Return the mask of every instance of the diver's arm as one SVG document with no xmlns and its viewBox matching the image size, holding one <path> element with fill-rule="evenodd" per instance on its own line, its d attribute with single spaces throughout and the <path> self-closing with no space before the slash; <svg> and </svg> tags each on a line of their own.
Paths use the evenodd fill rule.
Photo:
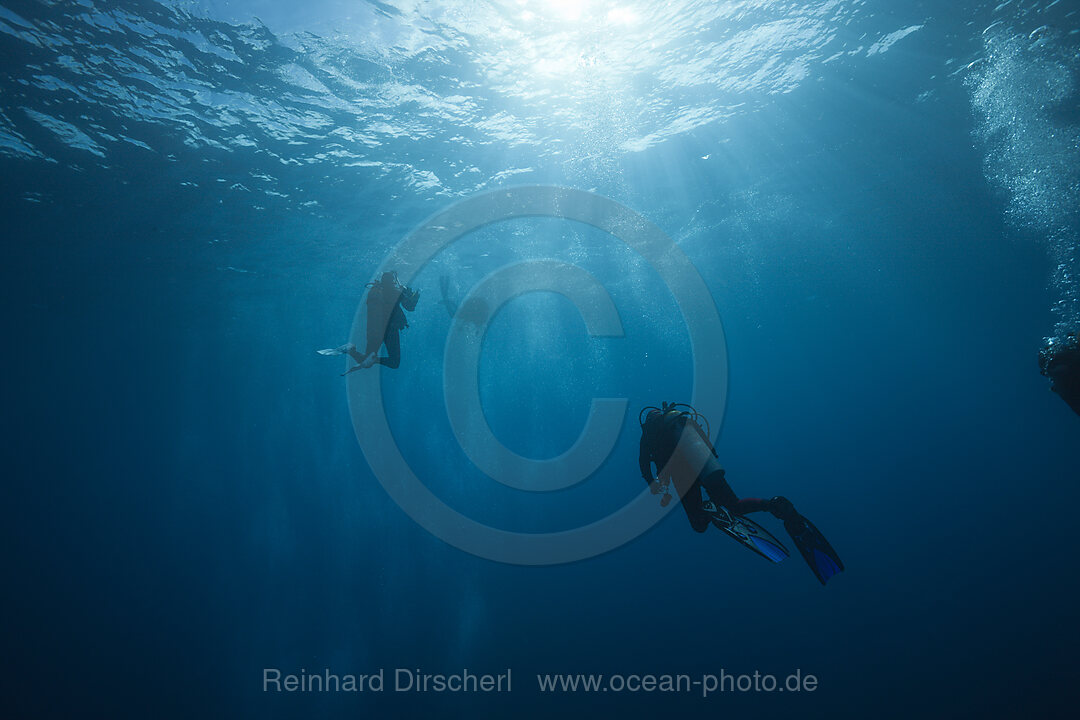
<svg viewBox="0 0 1080 720">
<path fill-rule="evenodd" d="M 411 312 L 415 310 L 420 294 L 420 290 L 412 290 L 407 287 L 403 287 L 401 293 L 401 304 L 404 309 Z"/>
<path fill-rule="evenodd" d="M 653 457 L 649 445 L 643 436 L 639 444 L 639 469 L 644 480 L 648 483 L 651 492 L 655 495 L 659 494 L 664 491 L 666 485 L 662 486 L 653 475 L 652 468 Z"/>
<path fill-rule="evenodd" d="M 645 481 L 650 484 L 656 480 L 652 471 L 652 454 L 644 438 L 639 442 L 639 468 L 642 476 Z"/>
</svg>

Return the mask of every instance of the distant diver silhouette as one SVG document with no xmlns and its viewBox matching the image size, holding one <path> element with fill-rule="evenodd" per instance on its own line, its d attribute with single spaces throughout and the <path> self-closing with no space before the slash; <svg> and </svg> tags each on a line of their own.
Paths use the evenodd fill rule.
<svg viewBox="0 0 1080 720">
<path fill-rule="evenodd" d="M 364 353 L 360 353 L 351 342 L 338 347 L 316 351 L 327 356 L 349 354 L 358 364 L 346 371 L 343 375 L 380 364 L 390 369 L 398 369 L 401 358 L 400 331 L 410 326 L 403 311 L 414 312 L 421 292 L 399 284 L 396 272 L 389 271 L 382 274 L 380 281 L 368 284 L 366 345 Z M 379 358 L 378 351 L 384 344 L 387 349 L 387 355 Z"/>
<path fill-rule="evenodd" d="M 449 316 L 453 318 L 459 314 L 462 321 L 477 328 L 481 327 L 488 321 L 489 309 L 488 303 L 484 299 L 477 297 L 468 298 L 459 305 L 450 298 L 450 287 L 451 283 L 449 275 L 441 275 L 440 280 L 440 286 L 441 298 L 440 302 L 446 310 Z"/>
</svg>

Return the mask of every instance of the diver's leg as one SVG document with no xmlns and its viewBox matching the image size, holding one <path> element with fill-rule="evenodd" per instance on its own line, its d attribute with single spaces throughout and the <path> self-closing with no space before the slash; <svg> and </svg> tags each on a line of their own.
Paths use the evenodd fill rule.
<svg viewBox="0 0 1080 720">
<path fill-rule="evenodd" d="M 733 511 L 738 502 L 738 498 L 725 480 L 725 470 L 718 470 L 702 478 L 701 484 L 705 487 L 710 499 L 718 506 L 723 506 Z"/>
<path fill-rule="evenodd" d="M 357 362 L 362 362 L 362 360 L 373 353 L 377 353 L 383 343 L 384 337 L 384 328 L 376 327 L 372 326 L 372 319 L 369 314 L 367 331 L 366 336 L 366 346 L 363 354 L 357 353 L 360 357 Z"/>
<path fill-rule="evenodd" d="M 755 498 L 738 498 L 726 481 L 724 470 L 717 470 L 702 479 L 702 483 L 706 489 L 711 500 L 718 505 L 725 507 L 734 514 L 741 515 L 754 512 L 770 511 L 772 501 Z"/>
<path fill-rule="evenodd" d="M 700 490 L 701 486 L 699 482 L 694 482 L 687 492 L 682 495 L 681 502 L 692 528 L 699 533 L 705 532 L 711 522 L 708 514 L 704 509 Z"/>
<path fill-rule="evenodd" d="M 385 357 L 381 357 L 376 361 L 390 369 L 399 368 L 401 351 L 400 350 L 400 336 L 397 330 L 388 331 L 384 339 L 388 355 Z"/>
</svg>

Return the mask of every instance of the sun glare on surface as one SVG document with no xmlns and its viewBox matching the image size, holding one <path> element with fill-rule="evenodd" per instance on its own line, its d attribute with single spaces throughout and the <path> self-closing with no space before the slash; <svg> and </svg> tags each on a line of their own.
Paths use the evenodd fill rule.
<svg viewBox="0 0 1080 720">
<path fill-rule="evenodd" d="M 610 24 L 629 26 L 638 22 L 640 18 L 637 13 L 625 7 L 614 6 L 610 3 L 598 2 L 587 0 L 515 0 L 522 9 L 521 18 L 528 21 L 539 19 L 568 22 L 584 20 L 605 21 Z"/>
<path fill-rule="evenodd" d="M 578 20 L 587 9 L 588 3 L 586 0 L 543 0 L 542 4 L 547 6 L 549 14 L 561 19 L 569 21 Z"/>
<path fill-rule="evenodd" d="M 609 22 L 613 24 L 619 24 L 627 26 L 636 24 L 640 18 L 635 12 L 626 8 L 620 8 L 616 7 L 608 10 L 606 17 Z"/>
</svg>

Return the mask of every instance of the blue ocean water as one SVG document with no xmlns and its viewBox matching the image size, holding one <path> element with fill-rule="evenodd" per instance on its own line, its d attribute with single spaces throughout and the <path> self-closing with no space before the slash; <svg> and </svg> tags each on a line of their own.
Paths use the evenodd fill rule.
<svg viewBox="0 0 1080 720">
<path fill-rule="evenodd" d="M 1076 447 L 1080 421 L 1038 375 L 1038 349 L 1080 328 L 1077 242 L 1080 237 L 1080 12 L 1069 2 L 774 1 L 692 2 L 371 2 L 2 0 L 0 10 L 0 171 L 5 322 L 3 486 L 5 717 L 156 717 L 655 716 L 672 712 L 755 717 L 1008 717 L 1059 714 L 1077 703 Z M 797 556 L 773 566 L 715 531 L 695 534 L 679 509 L 621 548 L 578 562 L 537 567 L 493 562 L 461 551 L 420 527 L 386 492 L 356 438 L 349 406 L 366 402 L 346 365 L 313 352 L 347 341 L 365 286 L 400 239 L 433 215 L 481 192 L 541 185 L 589 190 L 638 212 L 670 236 L 702 276 L 723 321 L 728 387 L 715 445 L 734 491 L 746 496 L 786 495 L 827 534 L 848 568 L 822 589 Z M 572 529 L 609 514 L 645 489 L 637 471 L 638 408 L 694 393 L 694 347 L 672 292 L 654 268 L 609 234 L 566 219 L 521 217 L 465 235 L 410 281 L 423 295 L 404 335 L 402 368 L 380 373 L 387 420 L 414 473 L 445 503 L 483 524 L 532 534 Z M 626 337 L 590 337 L 578 309 L 555 293 L 521 295 L 496 315 L 480 341 L 479 392 L 493 435 L 518 454 L 549 459 L 574 444 L 594 397 L 627 397 L 630 406 L 614 449 L 588 481 L 551 493 L 520 492 L 479 472 L 455 439 L 444 402 L 443 355 L 452 319 L 438 303 L 442 275 L 457 298 L 507 263 L 552 258 L 584 268 L 605 286 L 618 308 Z M 813 673 L 818 689 L 796 693 L 539 692 L 537 673 L 717 675 Z M 267 692 L 264 669 L 295 673 L 395 671 L 513 673 L 512 693 Z"/>
</svg>

